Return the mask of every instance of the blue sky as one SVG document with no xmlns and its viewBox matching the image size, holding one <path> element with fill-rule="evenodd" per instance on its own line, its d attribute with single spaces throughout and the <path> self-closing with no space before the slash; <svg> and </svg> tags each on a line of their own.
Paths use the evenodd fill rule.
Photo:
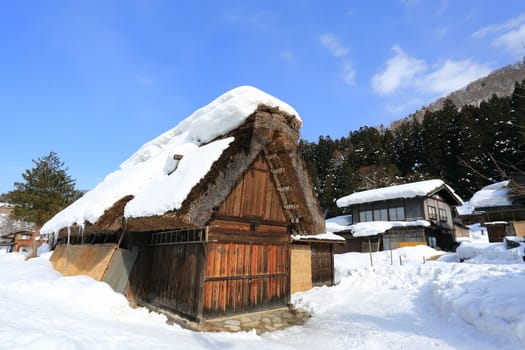
<svg viewBox="0 0 525 350">
<path fill-rule="evenodd" d="M 92 188 L 146 142 L 173 127 L 192 112 L 227 91 L 239 85 L 253 85 L 287 102 L 297 110 L 303 120 L 302 137 L 313 142 L 322 134 L 338 138 L 364 125 L 373 126 L 386 125 L 496 69 L 518 61 L 525 55 L 525 4 L 522 0 L 478 1 L 385 0 L 381 1 L 175 1 L 4 1 L 0 3 L 0 108 L 3 152 L 0 161 L 0 193 L 10 191 L 25 169 L 33 167 L 32 161 L 55 150 L 81 190 Z"/>
</svg>

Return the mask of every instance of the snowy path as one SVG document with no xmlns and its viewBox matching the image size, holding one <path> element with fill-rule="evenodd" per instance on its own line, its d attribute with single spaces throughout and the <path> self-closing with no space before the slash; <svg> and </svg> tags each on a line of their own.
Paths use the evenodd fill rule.
<svg viewBox="0 0 525 350">
<path fill-rule="evenodd" d="M 433 304 L 432 287 L 436 288 L 436 282 L 442 278 L 450 278 L 449 271 L 443 272 L 438 263 L 428 263 L 419 267 L 410 266 L 369 269 L 354 271 L 352 275 L 343 279 L 337 288 L 325 288 L 301 295 L 295 295 L 296 303 L 316 311 L 316 316 L 307 326 L 317 337 L 304 337 L 305 330 L 300 331 L 296 338 L 287 344 L 305 348 L 312 345 L 323 348 L 323 344 L 330 343 L 333 349 L 458 349 L 519 349 L 517 345 L 507 344 L 501 339 L 495 339 L 493 335 L 487 335 L 452 314 L 443 315 Z M 289 339 L 289 335 L 274 338 Z"/>
<path fill-rule="evenodd" d="M 198 333 L 167 325 L 163 316 L 148 312 L 144 309 L 130 309 L 124 297 L 115 293 L 106 285 L 83 276 L 62 277 L 51 268 L 48 261 L 42 258 L 25 261 L 19 256 L 0 256 L 0 349 L 248 349 L 470 349 L 481 350 L 490 349 L 509 350 L 525 348 L 525 312 L 522 297 L 525 293 L 525 265 L 475 265 L 446 263 L 408 264 L 404 266 L 383 266 L 354 268 L 341 268 L 345 275 L 338 286 L 318 288 L 308 292 L 295 294 L 293 298 L 295 303 L 312 311 L 314 316 L 303 326 L 258 336 L 254 333 Z M 492 333 L 482 332 L 484 324 L 496 330 Z M 515 309 L 514 304 L 520 297 L 522 305 Z"/>
</svg>

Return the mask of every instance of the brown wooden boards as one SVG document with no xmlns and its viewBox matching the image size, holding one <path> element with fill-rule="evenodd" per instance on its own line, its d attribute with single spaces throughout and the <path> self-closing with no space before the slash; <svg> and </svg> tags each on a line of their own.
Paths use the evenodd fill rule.
<svg viewBox="0 0 525 350">
<path fill-rule="evenodd" d="M 208 243 L 208 256 L 205 275 L 203 301 L 203 315 L 208 316 L 216 316 L 249 311 L 270 307 L 284 306 L 288 303 L 289 289 L 289 259 L 288 244 L 253 244 L 231 243 Z"/>
<path fill-rule="evenodd" d="M 260 155 L 246 172 L 230 194 L 228 196 L 219 210 L 218 215 L 237 217 L 249 217 L 262 220 L 285 223 L 287 222 L 280 200 L 271 176 L 270 170 L 262 155 Z"/>
<path fill-rule="evenodd" d="M 329 286 L 333 285 L 334 277 L 333 255 L 332 252 L 333 247 L 331 244 L 321 243 L 311 243 L 312 259 L 312 282 L 313 286 L 320 286 L 325 285 Z"/>
</svg>

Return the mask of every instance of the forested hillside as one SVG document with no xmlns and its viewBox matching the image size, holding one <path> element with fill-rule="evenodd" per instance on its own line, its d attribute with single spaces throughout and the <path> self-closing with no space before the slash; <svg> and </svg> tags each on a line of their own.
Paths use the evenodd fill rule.
<svg viewBox="0 0 525 350">
<path fill-rule="evenodd" d="M 493 181 L 500 180 L 502 175 L 493 160 L 505 171 L 512 172 L 516 166 L 524 169 L 525 147 L 525 80 L 521 83 L 516 83 L 512 96 L 500 97 L 493 95 L 487 102 L 481 102 L 478 106 L 468 105 L 458 109 L 451 100 L 444 101 L 442 109 L 434 112 L 427 111 L 421 123 L 414 118 L 407 118 L 397 123 L 395 128 L 377 128 L 365 126 L 356 131 L 351 131 L 347 137 L 332 139 L 328 136 L 320 136 L 317 142 L 301 141 L 300 148 L 321 203 L 328 217 L 341 213 L 335 205 L 335 199 L 352 192 L 424 179 L 439 178 L 447 182 L 463 199 L 469 199 L 473 192 Z"/>
</svg>

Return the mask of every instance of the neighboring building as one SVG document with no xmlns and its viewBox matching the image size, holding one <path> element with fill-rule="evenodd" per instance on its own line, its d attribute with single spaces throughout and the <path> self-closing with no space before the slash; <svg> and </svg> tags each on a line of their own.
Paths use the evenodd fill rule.
<svg viewBox="0 0 525 350">
<path fill-rule="evenodd" d="M 487 228 L 489 242 L 502 242 L 505 236 L 520 236 L 525 237 L 525 196 L 523 190 L 525 187 L 525 176 L 520 174 L 512 176 L 510 180 L 498 182 L 484 187 L 474 194 L 471 199 L 462 206 L 457 208 L 459 216 L 464 224 L 471 224 L 478 223 Z"/>
<path fill-rule="evenodd" d="M 42 236 L 33 231 L 20 231 L 13 234 L 14 240 L 13 252 L 32 252 L 34 248 L 39 248 L 44 243 L 44 239 L 42 239 Z"/>
<path fill-rule="evenodd" d="M 254 88 L 242 87 L 231 91 L 196 112 L 173 129 L 146 144 L 100 184 L 45 224 L 40 231 L 45 234 L 56 234 L 58 245 L 51 259 L 56 269 L 67 275 L 82 273 L 107 282 L 116 290 L 125 294 L 133 303 L 179 314 L 191 320 L 198 321 L 288 306 L 291 292 L 315 285 L 333 283 L 333 261 L 332 244 L 337 236 L 318 236 L 326 232 L 321 210 L 297 148 L 301 121 L 294 110 L 282 102 Z M 295 266 L 301 263 L 301 272 Z"/>
<path fill-rule="evenodd" d="M 13 209 L 13 205 L 12 205 L 8 203 L 0 203 L 0 215 L 4 214 L 5 215 L 10 215 Z"/>
<path fill-rule="evenodd" d="M 445 250 L 455 250 L 454 224 L 452 214 L 452 207 L 463 204 L 461 198 L 457 196 L 453 190 L 441 180 L 429 180 L 359 192 L 337 199 L 337 205 L 352 215 L 352 224 L 335 226 L 333 222 L 328 225 L 327 230 L 343 235 L 348 241 L 343 251 L 363 251 L 383 249 L 393 249 L 410 245 L 424 244 Z"/>
<path fill-rule="evenodd" d="M 34 230 L 35 226 L 33 223 L 26 222 L 18 220 L 12 219 L 11 215 L 14 209 L 14 205 L 7 203 L 0 203 L 0 237 L 19 231 L 29 231 Z"/>
<path fill-rule="evenodd" d="M 42 236 L 33 231 L 18 231 L 20 232 L 11 233 L 2 237 L 0 240 L 0 250 L 5 253 L 14 252 L 26 252 L 28 253 L 33 251 L 33 249 L 37 249 L 42 246 L 45 241 Z"/>
<path fill-rule="evenodd" d="M 27 251 L 27 246 L 31 244 L 22 239 L 19 240 L 19 244 L 15 242 L 15 233 L 20 238 L 22 234 L 20 232 L 31 232 L 35 229 L 35 224 L 12 219 L 11 215 L 14 209 L 14 205 L 7 203 L 0 203 L 0 253 L 5 253 L 21 251 Z"/>
</svg>

